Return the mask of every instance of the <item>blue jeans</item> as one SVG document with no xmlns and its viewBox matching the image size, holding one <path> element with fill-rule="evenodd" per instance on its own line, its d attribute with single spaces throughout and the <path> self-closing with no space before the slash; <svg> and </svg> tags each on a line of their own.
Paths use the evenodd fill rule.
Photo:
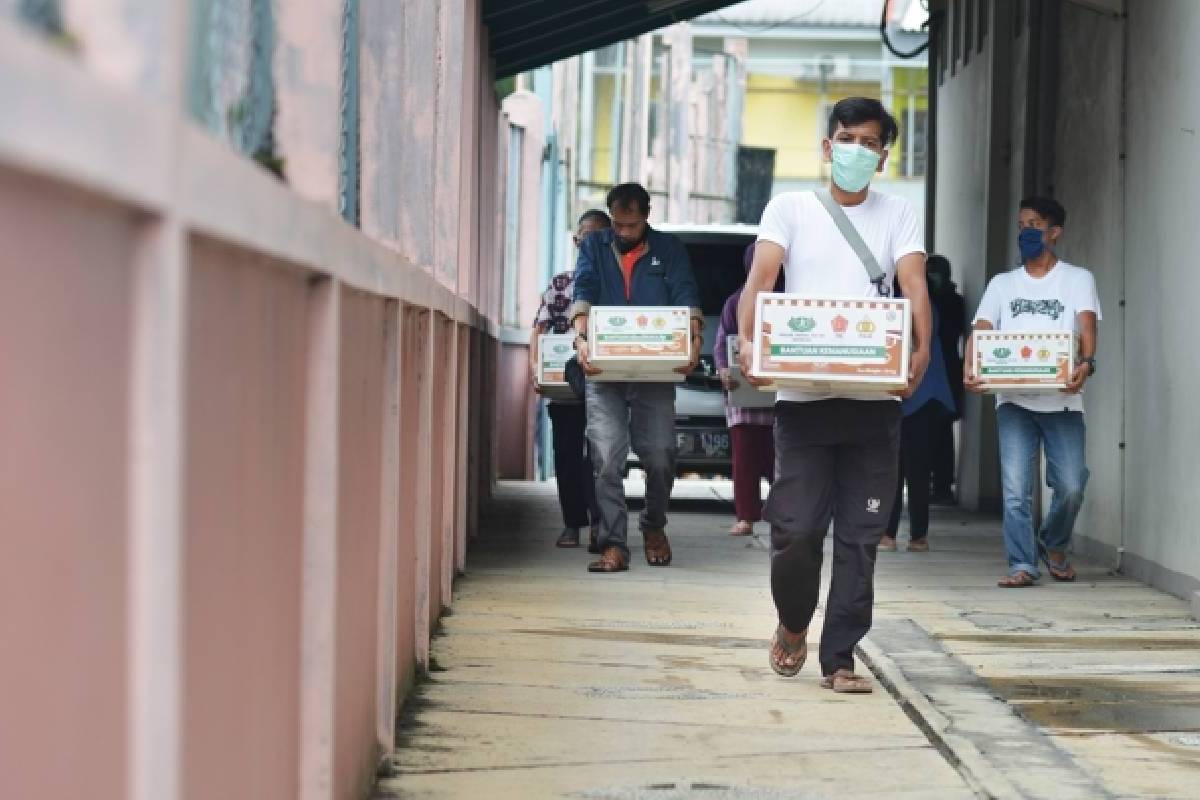
<svg viewBox="0 0 1200 800">
<path fill-rule="evenodd" d="M 997 409 L 1004 508 L 1003 533 L 1011 575 L 1022 570 L 1035 577 L 1040 577 L 1038 563 L 1046 557 L 1047 551 L 1066 553 L 1077 515 L 1081 507 L 1089 474 L 1085 461 L 1085 427 L 1083 413 L 1075 411 L 1040 413 L 1006 402 Z M 1054 493 L 1040 531 L 1036 535 L 1033 528 L 1032 507 L 1039 462 L 1039 449 L 1044 446 L 1047 464 L 1047 483 Z"/>
<path fill-rule="evenodd" d="M 587 381 L 586 388 L 587 423 L 586 431 L 595 479 L 595 496 L 600 513 L 599 548 L 618 547 L 628 559 L 628 514 L 622 476 L 630 447 L 636 452 L 645 475 L 645 507 L 640 519 L 641 529 L 660 529 L 666 526 L 668 505 L 675 477 L 677 446 L 675 436 L 675 383 L 636 383 Z"/>
</svg>

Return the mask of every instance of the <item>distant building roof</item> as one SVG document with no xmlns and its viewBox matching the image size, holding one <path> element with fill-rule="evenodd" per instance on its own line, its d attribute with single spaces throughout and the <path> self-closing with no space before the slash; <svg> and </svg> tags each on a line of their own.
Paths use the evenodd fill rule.
<svg viewBox="0 0 1200 800">
<path fill-rule="evenodd" d="M 696 20 L 696 24 L 729 24 L 751 28 L 747 32 L 752 34 L 755 27 L 766 26 L 776 27 L 791 26 L 850 26 L 859 27 L 878 26 L 884 0 L 746 0 L 746 1 L 700 17 Z"/>
<path fill-rule="evenodd" d="M 749 35 L 753 35 L 759 29 L 798 26 L 878 27 L 885 0 L 748 0 L 702 16 L 694 21 L 699 25 L 730 25 L 746 28 Z M 893 23 L 915 31 L 927 15 L 919 0 L 893 0 L 891 11 Z"/>
</svg>

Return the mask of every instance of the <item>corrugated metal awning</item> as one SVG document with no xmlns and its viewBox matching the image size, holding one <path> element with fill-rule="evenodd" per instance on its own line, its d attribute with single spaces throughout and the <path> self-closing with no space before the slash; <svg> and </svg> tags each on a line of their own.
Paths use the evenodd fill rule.
<svg viewBox="0 0 1200 800">
<path fill-rule="evenodd" d="M 489 29 L 491 54 L 495 60 L 497 78 L 506 77 L 565 58 L 629 39 L 651 31 L 735 4 L 738 0 L 484 0 L 484 22 Z"/>
</svg>

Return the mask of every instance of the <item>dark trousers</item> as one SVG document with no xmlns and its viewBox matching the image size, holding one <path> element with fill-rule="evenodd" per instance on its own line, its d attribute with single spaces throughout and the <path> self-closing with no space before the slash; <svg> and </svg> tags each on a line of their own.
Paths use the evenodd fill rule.
<svg viewBox="0 0 1200 800">
<path fill-rule="evenodd" d="M 762 503 L 760 491 L 760 480 L 765 479 L 769 482 L 773 481 L 775 464 L 774 435 L 773 427 L 769 425 L 739 424 L 732 427 L 734 503 L 736 516 L 739 521 L 757 522 L 762 519 Z"/>
<path fill-rule="evenodd" d="M 888 526 L 888 535 L 894 538 L 899 529 L 903 504 L 903 490 L 907 484 L 907 493 L 911 540 L 921 540 L 928 534 L 931 464 L 937 443 L 936 436 L 940 422 L 951 418 L 938 402 L 928 402 L 915 412 L 902 420 L 897 494 Z"/>
<path fill-rule="evenodd" d="M 832 520 L 834 538 L 832 576 L 820 646 L 821 673 L 828 675 L 842 668 L 853 669 L 853 649 L 871 627 L 873 602 L 873 575 L 878 544 L 885 531 L 896 493 L 901 415 L 898 401 L 865 401 L 839 399 L 807 403 L 779 402 L 776 407 L 775 443 L 777 458 L 776 477 L 763 514 L 772 527 L 771 587 L 780 622 L 792 633 L 807 630 L 818 602 L 824 542 Z"/>
<path fill-rule="evenodd" d="M 931 465 L 933 489 L 940 494 L 949 494 L 956 480 L 953 417 L 947 413 L 940 416 L 938 420 L 933 424 L 931 436 L 932 444 Z"/>
<path fill-rule="evenodd" d="M 600 518 L 596 503 L 591 461 L 588 456 L 585 436 L 586 422 L 585 407 L 583 403 L 551 403 L 547 409 L 552 423 L 552 440 L 559 501 L 565 526 L 569 528 L 583 528 L 592 523 L 598 523 Z"/>
</svg>

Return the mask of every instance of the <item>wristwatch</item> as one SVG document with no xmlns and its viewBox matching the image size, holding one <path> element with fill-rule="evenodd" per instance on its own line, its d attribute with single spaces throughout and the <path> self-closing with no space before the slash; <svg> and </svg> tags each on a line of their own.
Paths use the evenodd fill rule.
<svg viewBox="0 0 1200 800">
<path fill-rule="evenodd" d="M 1089 376 L 1094 376 L 1096 372 L 1096 362 L 1094 357 L 1085 357 L 1080 359 L 1080 363 L 1088 365 L 1090 370 L 1089 372 Z"/>
</svg>

